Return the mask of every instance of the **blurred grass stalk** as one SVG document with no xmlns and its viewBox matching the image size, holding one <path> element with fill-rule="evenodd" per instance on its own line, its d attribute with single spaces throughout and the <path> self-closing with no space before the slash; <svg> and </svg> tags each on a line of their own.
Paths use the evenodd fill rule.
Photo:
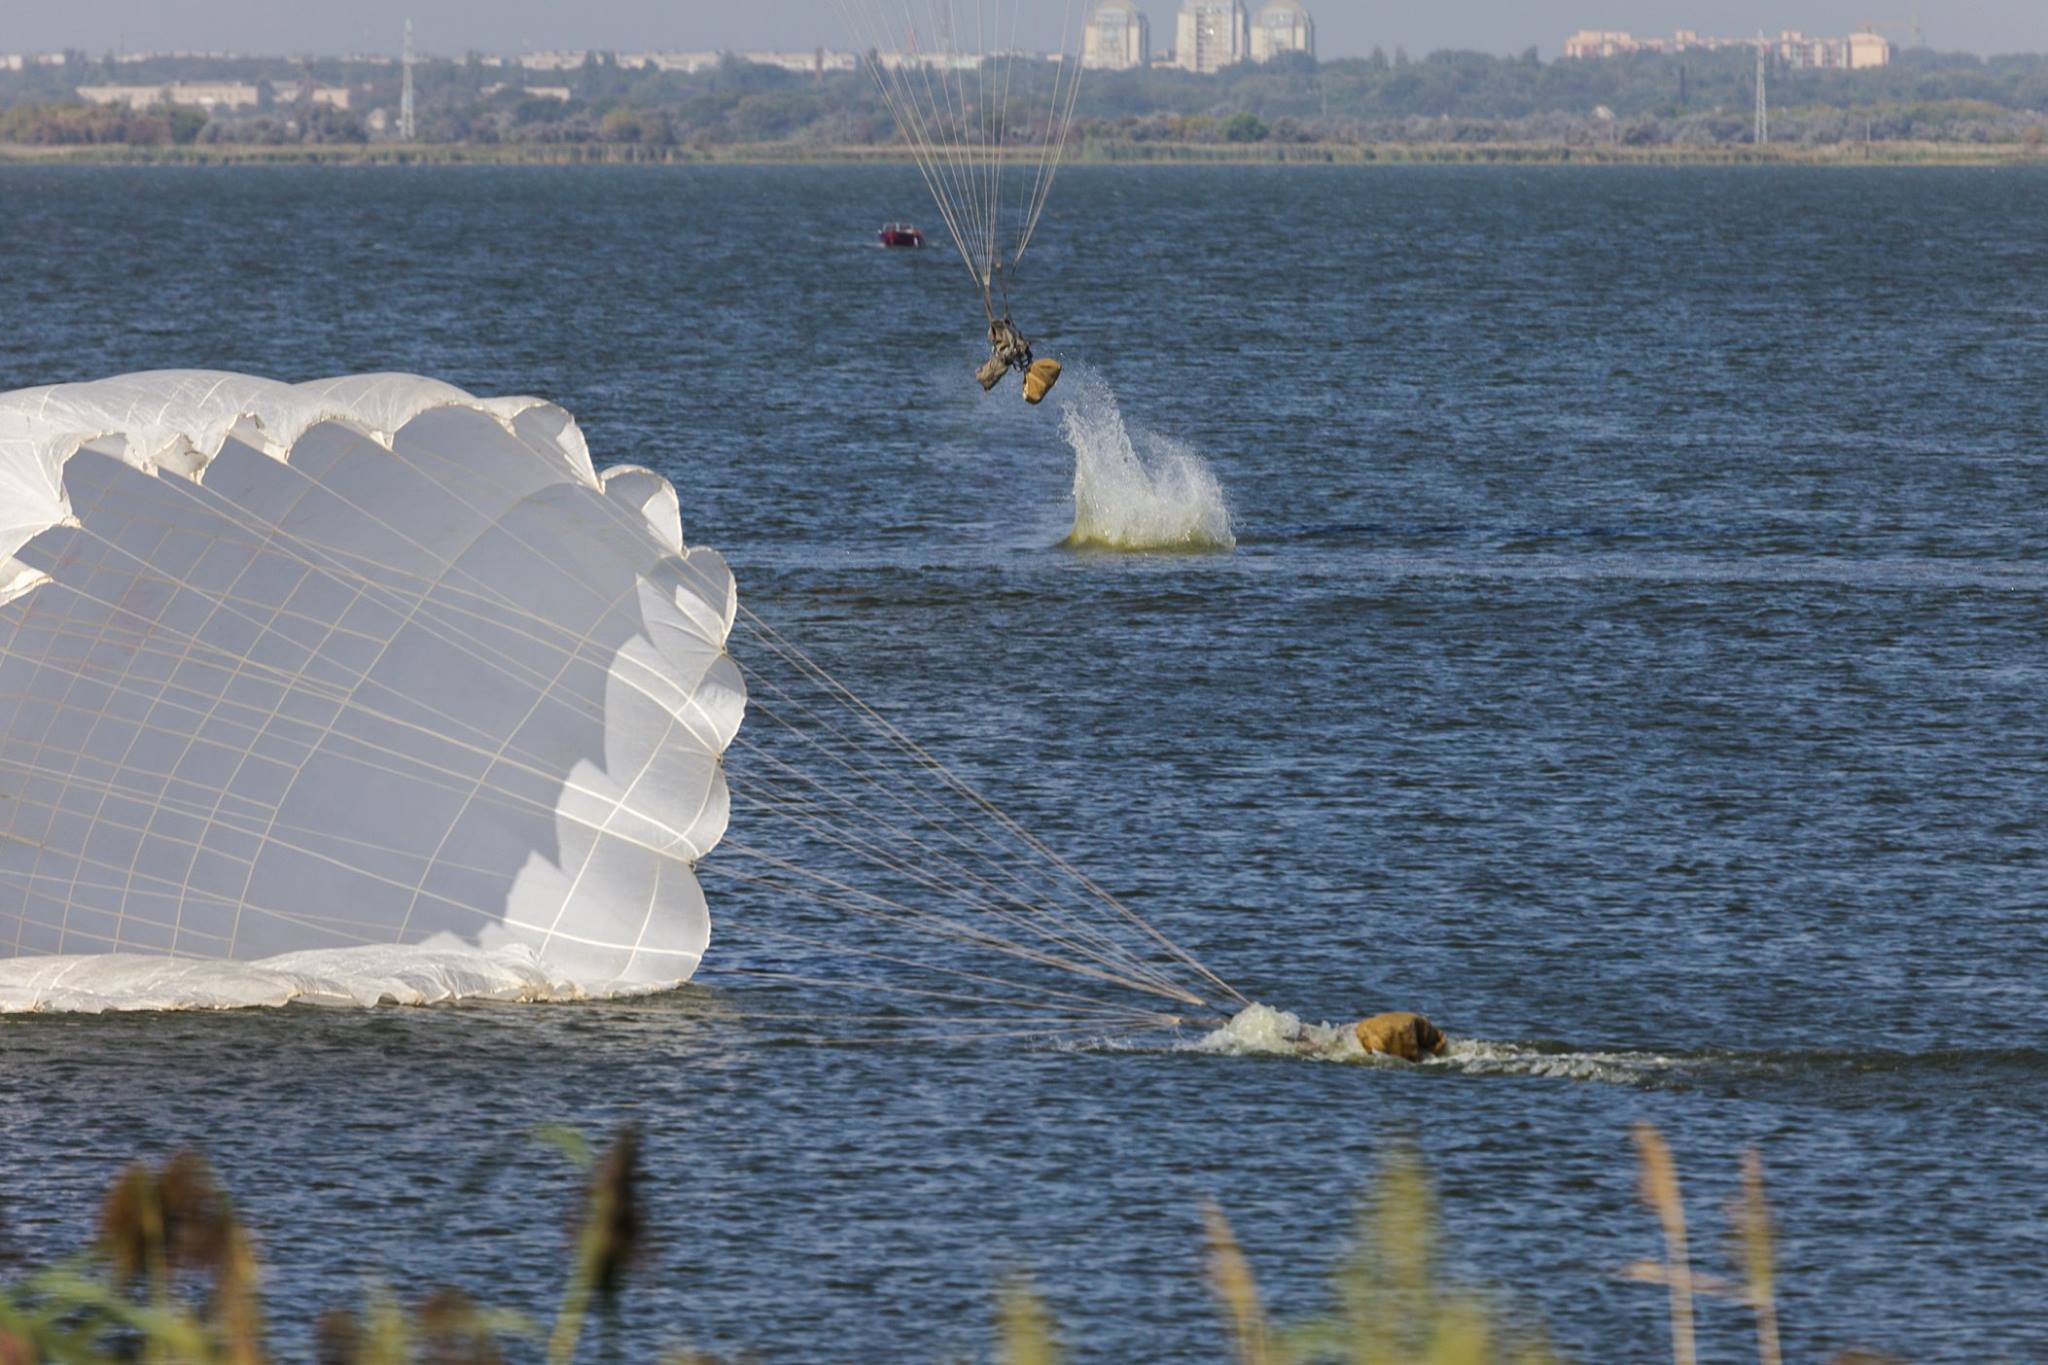
<svg viewBox="0 0 2048 1365">
<path fill-rule="evenodd" d="M 1676 1167 L 1667 1143 L 1653 1125 L 1639 1121 L 1631 1130 L 1638 1150 L 1640 1168 L 1639 1195 L 1656 1214 L 1663 1228 L 1666 1252 L 1661 1276 L 1669 1291 L 1673 1365 L 1696 1365 L 1693 1305 L 1693 1280 L 1688 1253 L 1686 1221 Z"/>
<path fill-rule="evenodd" d="M 183 1151 L 154 1171 L 139 1162 L 121 1173 L 107 1194 L 94 1253 L 0 1286 L 0 1365 L 96 1365 L 119 1360 L 158 1365 L 263 1365 L 267 1357 L 255 1246 L 201 1157 Z M 1208 1274 L 1238 1365 L 1557 1365 L 1541 1329 L 1505 1320 L 1482 1294 L 1449 1281 L 1440 1268 L 1438 1217 L 1430 1184 L 1413 1150 L 1392 1148 L 1361 1216 L 1352 1247 L 1333 1272 L 1335 1310 L 1293 1325 L 1276 1325 L 1268 1315 L 1250 1263 L 1222 1209 L 1211 1202 L 1202 1209 Z M 1664 1258 L 1626 1266 L 1624 1277 L 1667 1287 L 1675 1365 L 1693 1365 L 1695 1295 L 1741 1303 L 1753 1313 L 1760 1365 L 1781 1365 L 1775 1297 L 1774 1232 L 1757 1151 L 1743 1154 L 1740 1195 L 1728 1207 L 1740 1283 L 1693 1270 L 1676 1161 L 1659 1131 L 1645 1122 L 1632 1130 L 1639 1160 L 1638 1193 L 1662 1225 Z M 592 1309 L 612 1305 L 645 1245 L 639 1134 L 627 1126 L 601 1155 L 570 1129 L 536 1130 L 588 1174 L 569 1278 L 545 1346 L 549 1365 L 567 1365 L 576 1358 Z M 408 1309 L 385 1293 L 374 1293 L 364 1313 L 331 1309 L 316 1324 L 316 1359 L 323 1365 L 501 1365 L 500 1338 L 540 1339 L 536 1327 L 519 1314 L 480 1307 L 455 1290 L 441 1290 Z M 997 1358 L 1006 1365 L 1055 1365 L 1060 1356 L 1053 1317 L 1027 1281 L 1006 1284 L 997 1304 Z M 711 1356 L 671 1354 L 670 1365 L 715 1365 Z M 1850 1353 L 1836 1362 L 1883 1359 Z"/>
<path fill-rule="evenodd" d="M 1672 1347 L 1675 1365 L 1691 1365 L 1696 1358 L 1694 1331 L 1694 1295 L 1704 1294 L 1743 1305 L 1754 1315 L 1759 1365 L 1782 1365 L 1775 1297 L 1775 1248 L 1773 1222 L 1765 1193 L 1761 1156 L 1754 1147 L 1744 1150 L 1741 1162 L 1741 1194 L 1727 1206 L 1733 1234 L 1733 1258 L 1744 1274 L 1740 1283 L 1696 1272 L 1689 1263 L 1685 1217 L 1676 1164 L 1663 1137 L 1653 1125 L 1638 1122 L 1632 1132 L 1639 1152 L 1639 1191 L 1645 1203 L 1656 1212 L 1665 1235 L 1665 1260 L 1639 1261 L 1623 1269 L 1627 1278 L 1666 1285 L 1671 1297 Z"/>
<path fill-rule="evenodd" d="M 1482 1295 L 1447 1282 L 1439 1265 L 1437 1220 L 1433 1196 L 1420 1162 L 1411 1149 L 1397 1148 L 1386 1159 L 1350 1251 L 1334 1272 L 1336 1312 L 1279 1329 L 1271 1323 L 1261 1301 L 1251 1269 L 1223 1212 L 1212 1205 L 1204 1209 L 1210 1280 L 1222 1306 L 1240 1365 L 1311 1365 L 1314 1361 L 1350 1365 L 1487 1365 L 1503 1359 L 1521 1365 L 1554 1365 L 1557 1359 L 1538 1332 L 1519 1331 L 1502 1321 Z"/>
</svg>

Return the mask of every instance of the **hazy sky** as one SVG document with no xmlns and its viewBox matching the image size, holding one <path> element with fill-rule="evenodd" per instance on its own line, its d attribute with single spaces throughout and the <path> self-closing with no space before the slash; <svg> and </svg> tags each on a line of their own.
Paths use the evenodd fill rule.
<svg viewBox="0 0 2048 1365">
<path fill-rule="evenodd" d="M 444 55 L 565 47 L 621 49 L 850 46 L 835 0 L 453 0 L 60 0 L 0 0 L 0 52 L 64 48 L 233 50 L 268 54 L 396 51 L 403 19 L 413 17 L 421 51 Z M 1310 0 L 1323 56 L 1361 55 L 1374 46 L 1404 46 L 1416 56 L 1438 47 L 1467 47 L 1504 54 L 1535 44 L 1548 60 L 1579 27 L 1620 28 L 1657 36 L 1681 26 L 1730 35 L 1795 28 L 1818 34 L 1843 33 L 1870 21 L 1899 41 L 1907 38 L 1917 9 L 1932 46 L 1981 52 L 2048 51 L 2048 0 L 1738 0 L 1437 0 L 1428 6 L 1379 0 Z M 979 0 L 1052 18 L 1032 45 L 1054 47 L 1061 9 L 1085 0 Z M 1169 46 L 1178 0 L 1141 0 L 1154 22 L 1154 47 Z M 854 0 L 901 12 L 904 0 Z M 952 0 L 964 14 L 977 0 Z M 908 0 L 921 13 L 934 0 Z"/>
</svg>

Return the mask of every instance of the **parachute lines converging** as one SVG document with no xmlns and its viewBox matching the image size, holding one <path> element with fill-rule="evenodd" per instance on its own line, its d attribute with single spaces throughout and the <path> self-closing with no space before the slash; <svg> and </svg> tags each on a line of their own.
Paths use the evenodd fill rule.
<svg viewBox="0 0 2048 1365">
<path fill-rule="evenodd" d="M 734 627 L 754 725 L 734 743 L 729 773 L 736 820 L 748 837 L 730 838 L 699 869 L 727 905 L 738 899 L 746 908 L 728 920 L 743 943 L 738 958 L 707 964 L 705 980 L 735 975 L 788 985 L 802 997 L 802 1013 L 756 1017 L 834 1019 L 873 1039 L 1053 1036 L 1104 1038 L 1176 1027 L 1188 1014 L 1215 1015 L 1213 1000 L 1244 998 L 1184 948 L 1034 834 L 758 615 L 742 605 Z M 789 923 L 805 906 L 830 910 L 830 931 Z M 871 996 L 894 1002 L 894 1012 L 864 1013 L 854 1002 Z"/>
<path fill-rule="evenodd" d="M 596 470 L 572 418 L 537 399 L 482 399 L 413 375 L 368 376 L 296 386 L 208 372 L 166 372 L 0 395 L 0 1009 L 158 1008 L 339 1000 L 616 995 L 665 989 L 700 972 L 758 984 L 720 1007 L 764 1020 L 821 1020 L 865 1038 L 1107 1037 L 1168 1027 L 1235 990 L 744 605 L 720 556 L 684 543 L 676 487 L 644 468 Z M 730 946 L 712 961 L 704 877 L 717 881 Z"/>
<path fill-rule="evenodd" d="M 991 321 L 1005 316 L 1006 273 L 1021 261 L 1034 240 L 1069 144 L 1081 81 L 1082 0 L 1060 0 L 1059 46 L 1050 59 L 1020 50 L 1027 37 L 1025 16 L 1050 17 L 1055 5 L 1026 0 L 837 0 L 847 26 L 982 299 Z"/>
</svg>

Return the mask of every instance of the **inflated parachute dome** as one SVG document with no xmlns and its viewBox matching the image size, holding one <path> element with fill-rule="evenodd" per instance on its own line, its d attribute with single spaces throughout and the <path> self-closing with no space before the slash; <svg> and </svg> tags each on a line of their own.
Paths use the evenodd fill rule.
<svg viewBox="0 0 2048 1365">
<path fill-rule="evenodd" d="M 426 1000 L 465 994 L 552 997 L 658 990 L 691 977 L 709 940 L 709 917 L 693 866 L 724 834 L 729 809 L 721 757 L 743 718 L 744 685 L 724 646 L 737 607 L 731 572 L 716 553 L 683 545 L 676 489 L 664 478 L 634 466 L 598 472 L 570 415 L 537 398 L 479 398 L 429 378 L 379 374 L 292 385 L 227 373 L 159 372 L 0 394 L 0 1009 L 240 1005 L 297 999 Z"/>
</svg>

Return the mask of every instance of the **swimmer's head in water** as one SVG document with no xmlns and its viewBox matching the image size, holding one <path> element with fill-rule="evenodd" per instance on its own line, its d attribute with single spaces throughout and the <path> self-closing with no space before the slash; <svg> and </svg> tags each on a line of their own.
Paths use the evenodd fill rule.
<svg viewBox="0 0 2048 1365">
<path fill-rule="evenodd" d="M 1373 1016 L 1356 1024 L 1353 1029 L 1361 1046 L 1366 1052 L 1395 1056 L 1411 1062 L 1419 1062 L 1426 1056 L 1441 1055 L 1448 1044 L 1444 1036 L 1426 1017 L 1410 1012 L 1390 1012 Z"/>
</svg>

